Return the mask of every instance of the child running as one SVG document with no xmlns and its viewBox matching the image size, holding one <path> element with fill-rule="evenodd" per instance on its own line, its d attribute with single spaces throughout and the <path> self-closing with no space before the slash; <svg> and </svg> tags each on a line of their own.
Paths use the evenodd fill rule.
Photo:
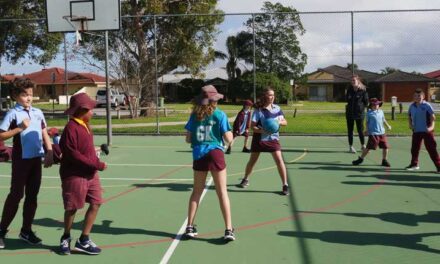
<svg viewBox="0 0 440 264">
<path fill-rule="evenodd" d="M 36 236 L 32 229 L 32 225 L 35 215 L 37 207 L 37 197 L 40 189 L 42 174 L 41 158 L 45 155 L 44 162 L 44 167 L 49 167 L 53 164 L 51 143 L 46 129 L 47 125 L 42 111 L 36 108 L 32 107 L 33 93 L 33 83 L 28 79 L 16 79 L 13 83 L 13 87 L 11 93 L 12 98 L 16 101 L 16 105 L 8 111 L 0 126 L 0 140 L 2 141 L 13 137 L 12 160 L 12 170 L 10 191 L 4 204 L 0 225 L 0 249 L 5 247 L 5 238 L 9 226 L 15 217 L 21 200 L 25 196 L 23 207 L 23 221 L 19 237 L 21 239 L 32 245 L 42 244 L 42 240 Z M 46 148 L 47 152 L 44 154 L 43 143 Z"/>
<path fill-rule="evenodd" d="M 368 140 L 366 148 L 362 152 L 361 156 L 359 156 L 357 160 L 352 161 L 352 165 L 360 165 L 364 160 L 370 150 L 375 150 L 379 146 L 382 150 L 382 161 L 381 165 L 386 167 L 390 167 L 390 164 L 387 159 L 388 152 L 389 146 L 387 142 L 387 138 L 385 132 L 384 123 L 391 131 L 391 126 L 387 122 L 385 118 L 384 113 L 380 108 L 383 103 L 376 98 L 370 98 L 369 109 L 366 116 L 366 135 L 368 135 Z"/>
<path fill-rule="evenodd" d="M 93 115 L 93 109 L 97 103 L 84 93 L 80 93 L 71 97 L 70 102 L 70 106 L 64 113 L 72 117 L 65 127 L 60 141 L 60 145 L 62 156 L 60 166 L 60 173 L 62 184 L 62 194 L 64 205 L 64 233 L 60 240 L 60 254 L 70 254 L 71 230 L 72 226 L 77 210 L 83 208 L 86 202 L 90 204 L 85 216 L 83 227 L 81 235 L 75 244 L 75 250 L 92 255 L 98 255 L 102 250 L 91 240 L 89 236 L 100 206 L 103 202 L 102 197 L 102 190 L 100 180 L 97 171 L 102 171 L 106 169 L 107 165 L 99 160 L 95 150 L 92 131 L 90 127 L 89 122 Z"/>
<path fill-rule="evenodd" d="M 429 103 L 425 101 L 425 92 L 421 89 L 416 89 L 414 95 L 414 103 L 411 104 L 408 111 L 409 115 L 409 127 L 413 132 L 412 136 L 411 159 L 410 165 L 405 168 L 410 171 L 419 170 L 419 161 L 418 159 L 422 142 L 423 141 L 432 161 L 433 161 L 436 168 L 437 173 L 440 173 L 440 161 L 437 149 L 437 145 L 434 134 L 435 122 L 435 117 L 433 109 Z"/>
<path fill-rule="evenodd" d="M 231 241 L 235 240 L 234 230 L 232 226 L 230 206 L 230 203 L 227 191 L 227 175 L 224 154 L 223 142 L 229 145 L 233 137 L 227 116 L 224 112 L 217 108 L 217 101 L 223 98 L 222 94 L 218 93 L 215 86 L 209 85 L 203 87 L 200 95 L 195 98 L 193 102 L 193 110 L 189 120 L 184 128 L 187 130 L 186 138 L 186 142 L 191 144 L 193 155 L 193 164 L 194 176 L 193 191 L 189 200 L 188 219 L 185 236 L 192 238 L 198 235 L 197 230 L 194 224 L 194 220 L 205 185 L 207 174 L 211 171 L 215 186 L 226 228 L 224 236 L 224 241 Z"/>
<path fill-rule="evenodd" d="M 275 94 L 273 89 L 269 87 L 264 89 L 260 98 L 259 102 L 257 102 L 252 118 L 251 127 L 253 131 L 253 137 L 251 147 L 251 154 L 245 170 L 245 175 L 238 187 L 244 188 L 249 185 L 249 178 L 261 152 L 267 152 L 271 153 L 277 167 L 282 183 L 282 188 L 281 195 L 289 195 L 289 191 L 287 179 L 287 171 L 282 157 L 281 146 L 279 142 L 279 132 L 271 133 L 263 128 L 263 123 L 268 119 L 276 119 L 281 126 L 286 126 L 287 122 L 281 109 L 278 105 L 274 104 Z"/>
<path fill-rule="evenodd" d="M 233 127 L 233 140 L 225 153 L 230 155 L 232 146 L 236 137 L 240 136 L 244 136 L 244 145 L 242 151 L 246 153 L 250 153 L 250 149 L 247 148 L 248 139 L 249 135 L 249 130 L 251 122 L 251 109 L 253 105 L 253 102 L 249 100 L 245 100 L 243 103 L 243 107 L 237 115 L 236 119 L 234 120 Z"/>
</svg>

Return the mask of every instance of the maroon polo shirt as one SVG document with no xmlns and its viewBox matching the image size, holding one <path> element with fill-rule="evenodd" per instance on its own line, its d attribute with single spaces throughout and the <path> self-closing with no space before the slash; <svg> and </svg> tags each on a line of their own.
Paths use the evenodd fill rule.
<svg viewBox="0 0 440 264">
<path fill-rule="evenodd" d="M 103 171 L 105 163 L 101 162 L 97 156 L 96 153 L 94 144 L 92 131 L 88 132 L 86 128 L 75 121 L 71 119 L 64 128 L 59 145 L 60 145 L 62 156 L 60 164 L 60 175 L 62 179 L 72 176 L 76 176 L 88 178 L 92 178 L 96 173 L 97 170 Z"/>
</svg>

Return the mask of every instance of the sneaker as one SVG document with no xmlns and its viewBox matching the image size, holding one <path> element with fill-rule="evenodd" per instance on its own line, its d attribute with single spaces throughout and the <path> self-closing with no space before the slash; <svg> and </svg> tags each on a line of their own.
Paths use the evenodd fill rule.
<svg viewBox="0 0 440 264">
<path fill-rule="evenodd" d="M 282 190 L 282 195 L 287 195 L 285 196 L 289 195 L 289 190 L 288 185 L 283 185 Z"/>
<path fill-rule="evenodd" d="M 251 151 L 251 150 L 245 147 L 242 149 L 242 152 L 246 153 L 250 153 Z"/>
<path fill-rule="evenodd" d="M 101 253 L 101 249 L 91 240 L 90 239 L 84 242 L 82 242 L 78 239 L 75 244 L 75 250 L 91 255 L 97 255 Z"/>
<path fill-rule="evenodd" d="M 5 234 L 0 234 L 0 249 L 4 249 L 5 247 L 5 241 L 4 243 L 5 238 Z"/>
<path fill-rule="evenodd" d="M 241 188 L 245 188 L 249 186 L 249 180 L 243 178 L 239 185 L 237 186 Z"/>
<path fill-rule="evenodd" d="M 366 145 L 362 145 L 361 148 L 362 151 L 366 149 Z"/>
<path fill-rule="evenodd" d="M 365 160 L 360 157 L 357 158 L 359 159 L 352 161 L 353 166 L 354 165 L 359 165 Z"/>
<path fill-rule="evenodd" d="M 33 231 L 24 231 L 22 229 L 19 235 L 19 238 L 32 245 L 39 245 L 43 242 L 42 241 L 39 237 L 37 237 Z"/>
<path fill-rule="evenodd" d="M 225 152 L 225 154 L 231 154 L 231 148 L 229 147 Z"/>
<path fill-rule="evenodd" d="M 419 169 L 421 168 L 417 165 L 410 165 L 404 168 L 408 171 L 420 170 Z"/>
<path fill-rule="evenodd" d="M 349 151 L 347 152 L 355 154 L 356 152 L 355 148 L 352 146 L 350 146 L 349 149 Z"/>
<path fill-rule="evenodd" d="M 391 167 L 390 163 L 385 159 L 384 160 L 383 158 L 382 163 L 381 165 L 385 167 Z"/>
<path fill-rule="evenodd" d="M 234 241 L 235 239 L 234 229 L 226 229 L 225 231 L 224 240 L 227 241 Z"/>
<path fill-rule="evenodd" d="M 69 255 L 71 253 L 70 250 L 71 237 L 67 237 L 69 238 L 63 239 L 61 237 L 60 242 L 60 253 L 64 255 Z"/>
<path fill-rule="evenodd" d="M 184 234 L 185 236 L 193 238 L 197 236 L 198 235 L 197 230 L 195 226 L 187 226 Z"/>
</svg>

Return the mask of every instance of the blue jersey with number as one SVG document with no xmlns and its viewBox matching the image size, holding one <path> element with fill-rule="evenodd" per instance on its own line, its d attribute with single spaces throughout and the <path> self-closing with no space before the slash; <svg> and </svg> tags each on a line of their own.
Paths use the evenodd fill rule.
<svg viewBox="0 0 440 264">
<path fill-rule="evenodd" d="M 223 134 L 229 131 L 231 131 L 231 127 L 228 121 L 228 119 L 225 113 L 217 108 L 213 113 L 213 114 L 200 121 L 198 121 L 195 114 L 191 114 L 190 118 L 185 127 L 185 129 L 191 133 L 191 146 L 193 149 L 193 159 L 198 160 L 214 149 L 224 149 L 223 144 Z"/>
</svg>

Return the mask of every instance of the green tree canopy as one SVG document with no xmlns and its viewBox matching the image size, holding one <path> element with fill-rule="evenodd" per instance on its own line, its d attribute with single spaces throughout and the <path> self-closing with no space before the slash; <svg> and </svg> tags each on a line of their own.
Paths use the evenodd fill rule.
<svg viewBox="0 0 440 264">
<path fill-rule="evenodd" d="M 279 3 L 273 4 L 269 2 L 265 2 L 262 9 L 264 14 L 255 15 L 254 19 L 248 19 L 246 23 L 247 29 L 247 33 L 251 34 L 255 24 L 255 29 L 256 39 L 255 43 L 256 49 L 256 70 L 260 72 L 274 73 L 280 78 L 284 80 L 295 79 L 299 79 L 302 74 L 307 61 L 307 55 L 301 51 L 297 34 L 303 35 L 305 32 L 299 16 L 296 10 L 291 7 L 285 7 Z M 249 45 L 249 38 L 245 45 L 243 54 L 246 54 L 246 62 L 252 62 L 253 58 L 252 45 Z"/>
<path fill-rule="evenodd" d="M 46 24 L 45 20 L 36 18 L 45 17 L 45 0 L 17 0 L 13 1 L 5 0 L 0 0 L 0 58 L 8 61 L 14 63 L 23 58 L 29 59 L 41 64 L 45 64 L 50 62 L 54 58 L 58 51 L 59 44 L 61 43 L 62 38 L 60 34 L 51 34 L 47 33 Z M 15 21 L 12 19 L 20 19 Z"/>
</svg>

